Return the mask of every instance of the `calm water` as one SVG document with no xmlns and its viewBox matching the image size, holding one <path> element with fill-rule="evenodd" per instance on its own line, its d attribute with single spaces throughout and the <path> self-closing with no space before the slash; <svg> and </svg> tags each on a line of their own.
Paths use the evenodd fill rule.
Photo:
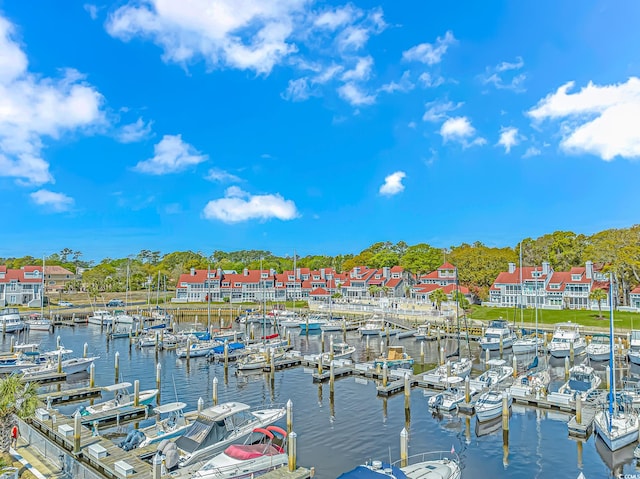
<svg viewBox="0 0 640 479">
<path fill-rule="evenodd" d="M 213 378 L 219 378 L 219 401 L 242 401 L 254 406 L 294 401 L 294 429 L 298 435 L 298 464 L 305 466 L 315 466 L 317 479 L 334 478 L 368 459 L 399 459 L 399 435 L 404 426 L 410 431 L 410 454 L 454 448 L 461 458 L 464 479 L 499 477 L 520 479 L 541 477 L 574 478 L 582 471 L 586 478 L 617 477 L 618 473 L 637 474 L 632 446 L 613 455 L 592 437 L 584 443 L 569 439 L 567 429 L 568 415 L 513 405 L 507 451 L 504 446 L 500 421 L 479 427 L 474 417 L 450 415 L 432 416 L 427 407 L 427 397 L 421 388 L 412 389 L 410 419 L 405 416 L 403 393 L 384 400 L 376 396 L 376 384 L 349 377 L 336 380 L 334 398 L 330 397 L 328 384 L 314 385 L 309 371 L 300 367 L 276 372 L 273 382 L 268 374 L 236 375 L 232 365 L 226 378 L 222 365 L 210 363 L 204 358 L 192 359 L 188 368 L 186 361 L 177 359 L 174 352 L 160 352 L 156 360 L 162 364 L 162 403 L 178 400 L 188 403 L 188 410 L 196 409 L 199 396 L 203 398 L 206 406 L 211 404 Z M 72 328 L 58 328 L 54 334 L 32 332 L 28 340 L 40 342 L 43 350 L 54 348 L 59 334 L 63 345 L 81 356 L 84 342 L 88 342 L 90 354 L 101 356 L 96 362 L 96 385 L 114 384 L 114 354 L 119 350 L 121 380 L 132 382 L 139 378 L 142 389 L 155 388 L 155 370 L 156 358 L 153 348 L 139 349 L 129 347 L 127 338 L 107 342 L 99 327 L 89 325 Z M 298 330 L 291 330 L 294 347 L 304 353 L 320 351 L 320 335 L 301 336 Z M 367 359 L 365 343 L 356 332 L 349 332 L 346 340 L 358 347 L 357 360 Z M 412 338 L 391 341 L 402 345 L 419 361 L 420 344 Z M 562 383 L 563 363 L 551 364 L 555 387 Z M 88 375 L 77 375 L 73 382 L 64 384 L 62 388 L 88 386 Z M 437 346 L 426 342 L 426 363 L 437 361 Z M 471 344 L 477 374 L 482 368 L 478 346 Z M 62 408 L 63 413 L 71 414 L 79 405 Z M 455 342 L 444 342 L 448 351 L 456 350 Z M 130 424 L 112 432 L 125 435 Z M 379 353 L 380 340 L 369 343 Z M 2 345 L 8 351 L 9 334 Z M 532 358 L 523 358 L 521 365 L 530 362 Z M 336 333 L 336 340 L 342 340 L 342 333 Z M 599 372 L 604 379 L 604 368 Z"/>
</svg>

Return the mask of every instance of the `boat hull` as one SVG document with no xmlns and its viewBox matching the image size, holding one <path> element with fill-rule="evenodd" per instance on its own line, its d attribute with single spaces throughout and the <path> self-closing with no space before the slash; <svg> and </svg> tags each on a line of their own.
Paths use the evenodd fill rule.
<svg viewBox="0 0 640 479">
<path fill-rule="evenodd" d="M 549 352 L 551 356 L 557 358 L 561 358 L 570 357 L 571 352 L 569 347 L 565 348 L 555 348 L 549 347 Z M 579 345 L 574 347 L 574 355 L 576 356 L 581 354 L 585 352 L 586 345 Z"/>
<path fill-rule="evenodd" d="M 629 417 L 622 417 L 614 418 L 614 427 L 609 432 L 607 424 L 608 421 L 608 411 L 601 411 L 596 414 L 594 421 L 594 430 L 601 438 L 606 445 L 611 451 L 615 451 L 624 447 L 637 441 L 639 436 L 638 427 L 638 418 L 636 415 Z"/>
</svg>

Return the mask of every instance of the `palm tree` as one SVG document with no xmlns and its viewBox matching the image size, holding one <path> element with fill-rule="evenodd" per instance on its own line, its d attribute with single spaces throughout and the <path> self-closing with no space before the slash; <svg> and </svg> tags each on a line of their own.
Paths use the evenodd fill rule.
<svg viewBox="0 0 640 479">
<path fill-rule="evenodd" d="M 0 380 L 0 452 L 8 452 L 11 445 L 11 430 L 13 426 L 17 424 L 18 417 L 22 419 L 33 415 L 37 406 L 38 397 L 37 396 L 38 383 L 30 382 L 24 383 L 21 376 L 13 374 Z"/>
<path fill-rule="evenodd" d="M 370 285 L 368 289 L 371 297 L 375 297 L 381 290 L 382 289 L 378 286 L 374 285 Z"/>
<path fill-rule="evenodd" d="M 595 289 L 590 293 L 589 298 L 590 300 L 597 301 L 599 310 L 599 319 L 603 319 L 602 312 L 602 301 L 603 301 L 607 299 L 607 293 L 602 289 Z"/>
<path fill-rule="evenodd" d="M 437 289 L 431 293 L 429 297 L 436 305 L 438 310 L 441 310 L 440 309 L 442 302 L 447 301 L 447 296 L 442 289 Z"/>
</svg>

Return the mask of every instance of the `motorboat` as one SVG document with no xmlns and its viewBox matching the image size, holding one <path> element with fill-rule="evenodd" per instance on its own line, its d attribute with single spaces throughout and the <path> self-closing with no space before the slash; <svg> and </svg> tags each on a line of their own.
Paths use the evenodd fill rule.
<svg viewBox="0 0 640 479">
<path fill-rule="evenodd" d="M 68 356 L 74 352 L 61 346 L 59 349 L 42 353 L 41 355 L 44 361 L 36 367 L 31 367 L 22 371 L 26 378 L 36 378 L 58 372 L 58 362 L 63 373 L 69 376 L 87 370 L 93 362 L 100 358 L 97 356 L 93 356 L 74 358 Z"/>
<path fill-rule="evenodd" d="M 483 350 L 497 351 L 501 348 L 506 349 L 511 348 L 516 338 L 515 334 L 510 324 L 506 320 L 500 319 L 491 321 L 485 331 L 485 334 L 480 338 L 479 343 Z"/>
<path fill-rule="evenodd" d="M 590 393 L 598 388 L 601 382 L 600 377 L 596 375 L 594 368 L 585 364 L 579 364 L 569 369 L 569 380 L 558 389 L 558 394 L 570 395 L 573 400 L 579 394 L 584 401 Z"/>
<path fill-rule="evenodd" d="M 203 409 L 184 433 L 175 440 L 179 457 L 178 467 L 184 467 L 210 458 L 232 444 L 243 440 L 256 428 L 269 426 L 284 416 L 286 412 L 285 407 L 257 409 L 253 410 L 249 405 L 237 402 L 229 402 Z"/>
<path fill-rule="evenodd" d="M 302 333 L 309 331 L 320 331 L 322 325 L 326 324 L 329 321 L 326 318 L 318 315 L 307 316 L 303 321 L 298 320 L 298 324 Z"/>
<path fill-rule="evenodd" d="M 604 334 L 595 334 L 592 338 L 590 343 L 585 348 L 589 360 L 594 361 L 605 361 L 609 360 L 610 352 L 609 336 Z"/>
<path fill-rule="evenodd" d="M 477 377 L 471 380 L 472 384 L 479 389 L 491 388 L 504 381 L 508 378 L 512 376 L 514 371 L 512 366 L 506 365 L 506 361 L 501 359 L 491 359 L 487 361 L 488 369 Z"/>
<path fill-rule="evenodd" d="M 121 445 L 125 450 L 129 450 L 135 447 L 143 447 L 160 441 L 164 439 L 170 439 L 179 436 L 185 432 L 190 423 L 185 417 L 183 410 L 187 404 L 183 402 L 174 402 L 155 407 L 153 411 L 159 418 L 156 423 L 148 427 L 136 430 L 141 434 L 139 443 L 135 446 L 135 436 L 125 439 Z"/>
<path fill-rule="evenodd" d="M 517 377 L 513 385 L 508 389 L 512 396 L 524 398 L 529 397 L 539 397 L 545 394 L 551 380 L 551 376 L 547 368 L 537 369 L 538 359 L 537 361 L 537 355 L 534 361 L 534 365 L 530 367 L 527 371 Z"/>
<path fill-rule="evenodd" d="M 331 360 L 346 359 L 351 359 L 352 356 L 356 349 L 355 347 L 349 345 L 348 343 L 341 342 L 339 343 L 333 343 L 333 351 L 330 351 L 322 353 L 322 360 L 323 364 L 329 364 Z M 320 354 L 305 355 L 305 359 L 316 362 L 319 360 Z"/>
<path fill-rule="evenodd" d="M 429 323 L 425 324 L 418 325 L 416 332 L 412 334 L 414 336 L 416 340 L 425 340 L 430 337 L 431 327 L 432 326 Z"/>
<path fill-rule="evenodd" d="M 91 324 L 103 326 L 109 326 L 113 324 L 115 317 L 109 311 L 105 310 L 96 310 L 93 314 L 88 317 L 88 323 Z"/>
<path fill-rule="evenodd" d="M 109 400 L 82 408 L 80 410 L 81 415 L 87 415 L 101 413 L 134 405 L 134 397 L 130 394 L 128 390 L 131 386 L 130 382 L 122 382 L 102 388 L 106 392 L 113 392 L 115 397 Z M 139 405 L 143 406 L 151 404 L 155 399 L 158 393 L 157 388 L 148 390 L 140 391 L 139 396 Z"/>
<path fill-rule="evenodd" d="M 286 449 L 286 443 L 287 433 L 282 428 L 272 425 L 265 428 L 255 428 L 243 444 L 233 444 L 229 446 L 221 453 L 212 458 L 191 477 L 205 479 L 233 479 L 241 477 L 254 477 L 288 464 L 288 455 Z"/>
<path fill-rule="evenodd" d="M 365 336 L 368 335 L 382 335 L 385 330 L 385 326 L 384 319 L 380 317 L 373 317 L 367 321 L 364 325 L 357 329 L 361 335 Z"/>
<path fill-rule="evenodd" d="M 630 362 L 636 365 L 640 365 L 640 330 L 632 330 L 630 334 L 630 342 L 629 346 L 628 357 Z"/>
<path fill-rule="evenodd" d="M 579 329 L 579 325 L 574 323 L 569 322 L 567 323 L 560 323 L 556 325 L 551 342 L 548 345 L 548 349 L 551 356 L 558 358 L 562 358 L 570 356 L 572 349 L 575 356 L 583 353 L 586 348 L 586 341 L 580 334 Z"/>
<path fill-rule="evenodd" d="M 31 331 L 44 331 L 53 332 L 53 324 L 51 320 L 43 317 L 43 316 L 37 313 L 33 313 L 35 314 L 31 314 L 27 320 L 25 320 L 25 326 Z"/>
<path fill-rule="evenodd" d="M 614 348 L 613 339 L 614 324 L 613 291 L 612 280 L 610 280 L 610 289 L 609 293 L 610 303 L 610 334 L 608 338 L 609 344 L 609 360 L 612 367 L 610 370 L 610 382 L 608 398 L 608 408 L 603 408 L 596 412 L 594 419 L 594 430 L 597 435 L 601 437 L 603 441 L 611 451 L 616 451 L 638 441 L 639 435 L 639 428 L 640 420 L 638 414 L 633 408 L 631 403 L 625 403 L 617 397 L 615 388 L 616 380 L 614 357 Z"/>
<path fill-rule="evenodd" d="M 343 331 L 347 329 L 347 321 L 343 318 L 333 318 L 333 317 L 327 321 L 323 324 L 321 324 L 320 329 L 326 332 L 332 332 Z"/>
<path fill-rule="evenodd" d="M 459 387 L 465 379 L 457 376 L 447 377 L 445 381 L 448 386 L 446 390 L 440 393 L 430 396 L 428 400 L 428 407 L 442 411 L 450 411 L 456 409 L 459 404 L 465 401 L 465 391 Z M 470 397 L 474 395 L 477 392 L 475 388 L 470 388 Z"/>
<path fill-rule="evenodd" d="M 541 337 L 536 334 L 524 336 L 515 340 L 512 345 L 512 350 L 514 354 L 518 355 L 522 354 L 533 353 L 541 349 L 544 345 L 544 341 Z"/>
<path fill-rule="evenodd" d="M 503 393 L 491 390 L 485 393 L 481 394 L 475 402 L 474 407 L 478 421 L 482 422 L 497 418 L 502 414 L 503 404 L 503 397 L 506 396 L 509 409 L 512 403 L 512 396 L 507 392 Z"/>
<path fill-rule="evenodd" d="M 191 344 L 187 347 L 181 348 L 176 349 L 176 354 L 178 358 L 186 358 L 188 354 L 189 358 L 201 357 L 205 357 L 210 355 L 213 348 L 220 345 L 220 343 L 216 341 L 215 342 L 207 341 L 202 341 Z"/>
<path fill-rule="evenodd" d="M 13 308 L 9 307 L 9 308 L 0 309 L 0 330 L 7 333 L 11 333 L 21 331 L 25 328 L 25 324 L 21 318 L 19 312 L 18 308 Z"/>
<path fill-rule="evenodd" d="M 389 368 L 394 368 L 412 366 L 415 360 L 406 352 L 404 346 L 389 346 L 387 356 L 378 358 L 374 362 L 374 367 L 382 367 L 385 365 Z"/>
<path fill-rule="evenodd" d="M 47 361 L 40 352 L 36 351 L 17 351 L 19 352 L 7 354 L 0 356 L 0 374 L 10 374 L 20 372 L 24 372 L 30 369 L 38 368 Z"/>
<path fill-rule="evenodd" d="M 472 361 L 468 358 L 459 358 L 458 360 L 450 361 L 443 365 L 439 366 L 423 375 L 423 380 L 436 384 L 446 382 L 446 378 L 452 376 L 457 376 L 464 378 L 468 376 L 472 368 Z"/>
<path fill-rule="evenodd" d="M 391 464 L 380 461 L 370 461 L 362 465 L 358 466 L 354 469 L 340 475 L 337 479 L 375 479 L 379 478 L 404 479 L 460 479 L 461 475 L 461 470 L 458 457 L 453 450 L 450 452 L 430 452 L 409 456 L 406 461 L 407 464 L 403 466 L 401 461 L 397 461 Z"/>
<path fill-rule="evenodd" d="M 227 348 L 227 358 L 230 360 L 236 360 L 246 355 L 247 354 L 245 344 L 241 342 L 226 342 Z M 211 349 L 211 353 L 210 358 L 212 355 L 214 359 L 219 360 L 224 360 L 224 343 L 215 346 Z"/>
<path fill-rule="evenodd" d="M 241 371 L 254 370 L 261 370 L 268 366 L 273 352 L 273 359 L 277 360 L 283 357 L 286 351 L 279 349 L 272 349 L 264 352 L 247 354 L 237 360 L 236 365 L 237 370 Z"/>
</svg>

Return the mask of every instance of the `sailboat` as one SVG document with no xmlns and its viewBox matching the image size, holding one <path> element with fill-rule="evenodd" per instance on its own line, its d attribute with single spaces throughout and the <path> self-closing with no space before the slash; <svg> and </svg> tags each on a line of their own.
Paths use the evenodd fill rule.
<svg viewBox="0 0 640 479">
<path fill-rule="evenodd" d="M 630 406 L 625 409 L 617 400 L 615 388 L 614 335 L 613 302 L 613 278 L 610 273 L 609 297 L 610 309 L 610 332 L 609 336 L 610 346 L 610 355 L 609 360 L 612 367 L 610 369 L 610 389 L 608 395 L 608 408 L 597 412 L 594 419 L 595 429 L 596 434 L 600 436 L 605 444 L 611 451 L 615 451 L 624 447 L 638 440 L 639 434 L 638 428 L 639 424 L 639 420 L 638 415 Z"/>
<path fill-rule="evenodd" d="M 535 334 L 521 337 L 513 342 L 512 348 L 513 354 L 524 354 L 534 352 L 538 353 L 539 347 L 543 345 L 543 339 L 539 337 L 538 332 L 538 279 L 535 277 Z M 523 324 L 523 295 L 522 262 L 522 241 L 520 244 L 520 304 L 519 304 L 521 319 L 521 324 Z"/>
</svg>

